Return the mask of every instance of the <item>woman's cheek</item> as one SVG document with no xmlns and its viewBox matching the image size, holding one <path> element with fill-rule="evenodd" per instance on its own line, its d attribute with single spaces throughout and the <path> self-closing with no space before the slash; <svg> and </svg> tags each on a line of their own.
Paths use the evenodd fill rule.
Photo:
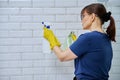
<svg viewBox="0 0 120 80">
<path fill-rule="evenodd" d="M 91 24 L 89 20 L 85 21 L 82 25 L 84 30 L 85 29 L 89 29 L 91 25 Z"/>
</svg>

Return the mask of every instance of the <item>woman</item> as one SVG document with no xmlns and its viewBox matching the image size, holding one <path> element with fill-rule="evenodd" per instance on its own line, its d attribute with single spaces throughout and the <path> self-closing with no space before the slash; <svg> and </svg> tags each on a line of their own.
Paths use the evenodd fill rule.
<svg viewBox="0 0 120 80">
<path fill-rule="evenodd" d="M 60 61 L 65 61 L 74 60 L 75 67 L 75 71 L 74 73 L 75 75 L 74 80 L 108 80 L 109 76 L 109 71 L 111 67 L 112 58 L 113 54 L 111 43 L 111 41 L 114 41 L 115 43 L 115 25 L 113 17 L 111 16 L 111 12 L 107 12 L 105 8 L 102 4 L 98 3 L 94 3 L 87 6 L 81 11 L 81 19 L 82 25 L 84 30 L 90 30 L 90 32 L 80 35 L 76 41 L 67 49 L 65 51 L 61 50 L 60 45 L 60 43 L 55 36 L 52 31 L 46 28 L 44 28 L 44 36 L 50 43 L 51 48 L 54 52 Z M 103 23 L 108 21 L 110 20 L 110 23 L 105 33 L 103 29 L 102 28 Z"/>
</svg>

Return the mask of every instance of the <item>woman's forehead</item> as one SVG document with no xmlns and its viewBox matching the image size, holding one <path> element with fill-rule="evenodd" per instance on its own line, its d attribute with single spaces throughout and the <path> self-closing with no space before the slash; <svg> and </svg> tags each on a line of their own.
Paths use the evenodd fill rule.
<svg viewBox="0 0 120 80">
<path fill-rule="evenodd" d="M 86 10 L 84 10 L 81 14 L 83 15 L 84 14 L 88 14 Z"/>
</svg>

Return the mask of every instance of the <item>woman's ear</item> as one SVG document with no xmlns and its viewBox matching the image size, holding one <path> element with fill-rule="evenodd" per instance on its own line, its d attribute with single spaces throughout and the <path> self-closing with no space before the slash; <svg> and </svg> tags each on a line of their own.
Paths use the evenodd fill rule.
<svg viewBox="0 0 120 80">
<path fill-rule="evenodd" d="M 96 16 L 93 12 L 91 16 L 92 20 L 91 18 L 92 22 L 96 19 L 95 18 Z"/>
</svg>

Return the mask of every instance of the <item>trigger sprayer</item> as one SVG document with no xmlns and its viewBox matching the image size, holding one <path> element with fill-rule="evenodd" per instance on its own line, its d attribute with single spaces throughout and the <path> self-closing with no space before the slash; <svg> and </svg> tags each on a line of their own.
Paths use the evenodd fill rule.
<svg viewBox="0 0 120 80">
<path fill-rule="evenodd" d="M 43 37 L 42 40 L 42 49 L 43 53 L 51 53 L 51 51 L 50 46 L 48 41 Z M 44 26 L 45 27 L 49 29 L 50 29 L 51 24 L 48 22 L 42 22 L 42 23 Z"/>
<path fill-rule="evenodd" d="M 51 24 L 47 22 L 42 22 L 42 23 L 44 26 L 45 27 L 49 29 L 50 29 Z"/>
</svg>

